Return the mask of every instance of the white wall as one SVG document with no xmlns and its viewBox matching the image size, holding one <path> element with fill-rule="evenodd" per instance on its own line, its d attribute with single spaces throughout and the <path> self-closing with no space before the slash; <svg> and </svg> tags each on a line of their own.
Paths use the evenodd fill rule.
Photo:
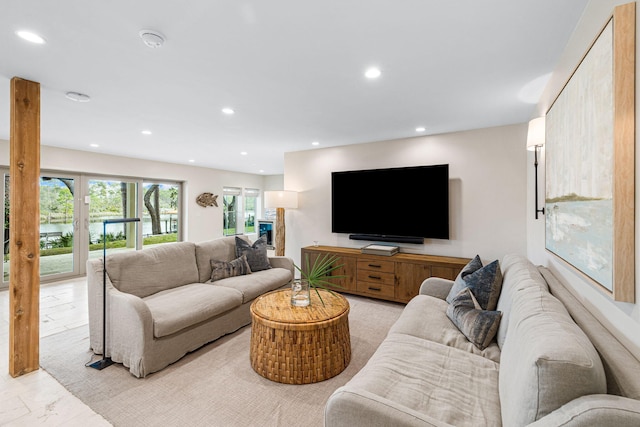
<svg viewBox="0 0 640 427">
<path fill-rule="evenodd" d="M 222 202 L 223 186 L 244 187 L 263 189 L 265 181 L 277 186 L 281 176 L 269 177 L 206 168 L 107 155 L 96 153 L 41 146 L 41 170 L 72 172 L 101 175 L 111 175 L 127 177 L 139 177 L 158 180 L 184 181 L 183 210 L 183 220 L 185 221 L 184 240 L 197 242 L 222 237 L 223 227 L 223 208 Z M 218 207 L 203 208 L 195 203 L 196 196 L 204 192 L 210 192 L 219 196 Z M 0 140 L 0 165 L 9 166 L 9 141 Z"/>
<path fill-rule="evenodd" d="M 574 294 L 593 311 L 603 317 L 610 327 L 631 350 L 640 356 L 640 272 L 637 268 L 640 263 L 640 208 L 639 199 L 636 195 L 636 237 L 635 241 L 636 249 L 636 304 L 614 302 L 611 298 L 600 291 L 596 286 L 585 279 L 571 267 L 546 250 L 544 241 L 545 229 L 543 216 L 537 222 L 534 218 L 533 193 L 533 152 L 527 162 L 528 191 L 527 202 L 527 250 L 529 258 L 534 262 L 546 266 L 571 286 Z M 567 46 L 537 107 L 536 117 L 544 115 L 596 37 L 609 19 L 616 5 L 627 3 L 629 1 L 592 0 L 587 7 Z M 636 106 L 636 141 L 640 141 L 640 107 Z M 640 67 L 636 67 L 636 99 L 640 99 Z M 544 160 L 539 167 L 539 188 L 544 189 Z M 640 165 L 640 148 L 636 145 L 636 165 Z M 636 62 L 640 57 L 640 43 L 636 42 Z M 636 194 L 640 186 L 640 174 L 636 172 Z M 540 190 L 540 204 L 544 199 L 544 190 Z M 640 16 L 635 19 L 640 25 Z M 637 7 L 637 13 L 640 15 L 640 7 Z"/>
<path fill-rule="evenodd" d="M 501 259 L 506 253 L 526 253 L 526 224 L 525 215 L 526 179 L 524 173 L 526 158 L 526 124 L 515 125 L 439 135 L 288 153 L 285 154 L 285 189 L 299 192 L 299 208 L 286 211 L 287 254 L 299 262 L 301 247 L 312 245 L 315 240 L 324 245 L 360 247 L 372 242 L 348 240 L 348 234 L 331 234 L 331 172 L 336 171 L 411 166 L 449 163 L 450 167 L 450 240 L 425 240 L 425 245 L 401 244 L 402 249 L 407 252 L 466 257 L 472 257 L 478 254 L 485 260 Z M 370 211 L 377 205 L 391 202 L 391 194 L 381 187 L 379 199 L 371 201 Z M 406 183 L 415 186 L 420 193 L 419 183 Z M 429 189 L 424 189 L 426 198 Z"/>
</svg>

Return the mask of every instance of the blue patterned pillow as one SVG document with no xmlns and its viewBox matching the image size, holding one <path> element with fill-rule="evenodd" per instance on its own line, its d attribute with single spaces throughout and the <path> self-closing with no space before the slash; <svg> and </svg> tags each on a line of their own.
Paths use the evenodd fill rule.
<svg viewBox="0 0 640 427">
<path fill-rule="evenodd" d="M 480 257 L 477 254 L 460 272 L 456 278 L 452 287 L 447 297 L 446 296 L 446 301 L 450 304 L 455 297 L 459 294 L 461 290 L 468 286 L 466 284 L 463 279 L 463 278 L 473 273 L 483 267 Z"/>
<path fill-rule="evenodd" d="M 479 303 L 474 296 L 470 288 L 465 288 L 456 296 L 448 307 L 446 313 L 449 318 L 468 340 L 481 350 L 483 350 L 491 343 L 497 332 L 502 315 L 501 311 L 494 311 L 482 310 Z"/>
<path fill-rule="evenodd" d="M 500 295 L 503 279 L 498 260 L 496 260 L 491 263 L 474 272 L 463 279 L 467 285 L 471 290 L 479 303 L 484 310 L 495 310 Z"/>
<path fill-rule="evenodd" d="M 257 239 L 252 245 L 243 239 L 236 236 L 235 240 L 236 242 L 236 256 L 239 257 L 245 255 L 252 273 L 272 268 L 271 267 L 267 253 L 267 245 L 266 234 Z"/>
</svg>

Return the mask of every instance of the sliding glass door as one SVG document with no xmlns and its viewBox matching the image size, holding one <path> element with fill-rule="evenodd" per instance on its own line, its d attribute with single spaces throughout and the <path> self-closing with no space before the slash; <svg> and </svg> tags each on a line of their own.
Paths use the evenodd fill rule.
<svg viewBox="0 0 640 427">
<path fill-rule="evenodd" d="M 42 174 L 39 181 L 40 201 L 40 223 L 39 227 L 40 261 L 40 273 L 42 280 L 54 280 L 80 274 L 77 237 L 79 230 L 79 199 L 75 196 L 77 191 L 78 176 L 70 174 L 61 175 L 57 174 Z M 10 271 L 10 216 L 10 177 L 7 170 L 2 170 L 4 186 L 2 190 L 4 203 L 4 215 L 3 228 L 4 238 L 3 283 L 8 284 Z"/>
<path fill-rule="evenodd" d="M 179 200 L 181 185 L 178 183 L 171 183 L 152 181 L 145 181 L 143 184 L 143 208 L 142 222 L 143 246 L 148 247 L 160 244 L 174 242 L 178 241 L 178 235 L 180 220 L 181 219 L 180 212 Z"/>
<path fill-rule="evenodd" d="M 89 206 L 88 225 L 89 258 L 100 258 L 106 245 L 107 253 L 135 250 L 138 248 L 138 222 L 104 224 L 104 220 L 116 220 L 138 217 L 138 180 L 129 180 L 102 178 L 100 179 L 88 179 Z"/>
<path fill-rule="evenodd" d="M 181 213 L 180 204 L 182 184 L 177 182 L 144 181 L 138 178 L 99 177 L 43 171 L 39 180 L 40 198 L 40 271 L 42 283 L 85 274 L 86 259 L 102 257 L 105 245 L 108 253 L 135 250 L 150 246 L 181 240 Z M 8 287 L 10 272 L 10 178 L 8 169 L 0 168 L 4 184 L 1 188 L 1 196 L 4 201 L 4 254 L 0 287 Z M 105 220 L 114 221 L 130 218 L 140 218 L 140 222 L 112 223 L 103 224 Z"/>
</svg>

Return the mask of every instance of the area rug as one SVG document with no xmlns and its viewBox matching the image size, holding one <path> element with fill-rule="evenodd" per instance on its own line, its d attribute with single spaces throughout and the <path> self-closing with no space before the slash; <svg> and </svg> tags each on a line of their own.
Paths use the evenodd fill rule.
<svg viewBox="0 0 640 427">
<path fill-rule="evenodd" d="M 351 307 L 349 317 L 352 351 L 352 358 L 348 367 L 338 376 L 319 383 L 304 385 L 288 385 L 272 382 L 255 373 L 249 363 L 250 325 L 192 352 L 167 368 L 141 379 L 133 377 L 124 366 L 117 364 L 100 371 L 84 366 L 93 356 L 89 349 L 88 326 L 84 326 L 43 338 L 40 347 L 40 362 L 42 367 L 73 394 L 115 426 L 322 426 L 325 403 L 334 390 L 343 385 L 362 368 L 382 341 L 404 307 L 400 304 L 348 296 Z"/>
</svg>

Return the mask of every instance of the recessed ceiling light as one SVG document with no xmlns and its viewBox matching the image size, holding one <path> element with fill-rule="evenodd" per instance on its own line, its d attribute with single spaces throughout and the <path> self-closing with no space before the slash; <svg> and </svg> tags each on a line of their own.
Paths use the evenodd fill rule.
<svg viewBox="0 0 640 427">
<path fill-rule="evenodd" d="M 153 49 L 162 47 L 165 41 L 165 37 L 160 33 L 154 30 L 140 30 L 139 34 L 145 45 Z"/>
<path fill-rule="evenodd" d="M 372 68 L 367 69 L 365 73 L 365 77 L 370 78 L 368 79 L 373 79 L 377 78 L 381 76 L 381 70 L 375 67 L 370 67 Z"/>
<path fill-rule="evenodd" d="M 265 172 L 264 169 L 260 169 L 259 172 L 260 173 L 264 173 Z"/>
<path fill-rule="evenodd" d="M 94 148 L 98 148 L 99 146 L 99 144 L 93 143 L 91 143 L 90 146 Z"/>
<path fill-rule="evenodd" d="M 317 141 L 315 141 L 311 143 L 311 145 L 316 146 L 318 146 L 320 143 Z"/>
<path fill-rule="evenodd" d="M 417 132 L 425 132 L 426 130 L 426 128 L 424 127 L 418 127 L 414 130 Z"/>
<path fill-rule="evenodd" d="M 193 159 L 189 159 L 188 162 L 193 163 L 196 161 Z"/>
<path fill-rule="evenodd" d="M 33 32 L 21 30 L 22 31 L 16 31 L 16 35 L 17 35 L 23 39 L 32 43 L 38 44 L 42 44 L 46 43 L 46 40 L 42 37 L 37 34 L 33 33 Z"/>
<path fill-rule="evenodd" d="M 149 130 L 143 130 L 142 129 L 141 134 L 146 135 L 150 135 L 153 133 Z"/>
<path fill-rule="evenodd" d="M 66 92 L 65 96 L 69 99 L 78 102 L 88 102 L 90 101 L 90 97 L 88 95 L 76 92 Z"/>
<path fill-rule="evenodd" d="M 248 153 L 245 151 L 240 152 L 241 155 L 246 156 Z"/>
<path fill-rule="evenodd" d="M 235 112 L 232 108 L 226 107 L 221 110 L 224 114 L 231 115 L 233 115 Z"/>
</svg>

